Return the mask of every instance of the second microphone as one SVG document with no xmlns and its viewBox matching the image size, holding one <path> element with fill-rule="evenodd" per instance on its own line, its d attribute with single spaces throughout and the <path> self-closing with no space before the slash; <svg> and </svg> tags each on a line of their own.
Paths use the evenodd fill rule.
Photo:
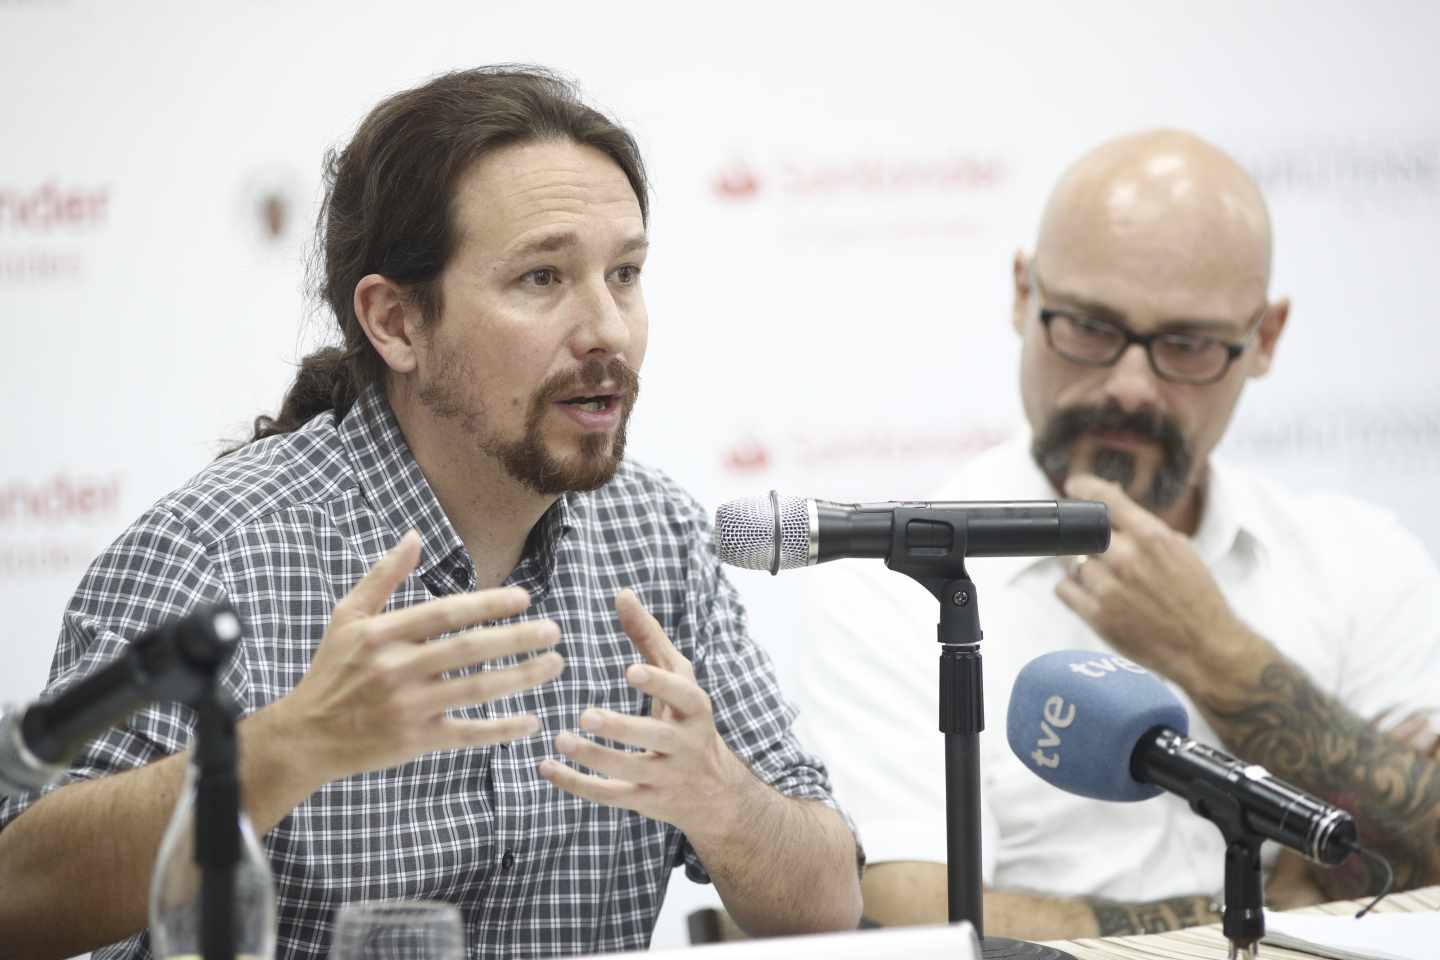
<svg viewBox="0 0 1440 960">
<path fill-rule="evenodd" d="M 722 561 L 747 569 L 778 571 L 844 558 L 882 558 L 893 564 L 911 557 L 941 556 L 956 551 L 968 557 L 1053 556 L 1104 553 L 1111 534 L 1107 506 L 1092 501 L 1007 501 L 842 503 L 795 497 L 783 497 L 772 491 L 769 497 L 746 498 L 723 504 L 716 513 L 716 542 Z"/>
</svg>

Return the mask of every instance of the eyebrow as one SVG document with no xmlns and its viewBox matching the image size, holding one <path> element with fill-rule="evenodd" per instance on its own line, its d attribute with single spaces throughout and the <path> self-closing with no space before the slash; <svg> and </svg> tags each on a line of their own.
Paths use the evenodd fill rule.
<svg viewBox="0 0 1440 960">
<path fill-rule="evenodd" d="M 567 230 L 538 237 L 524 243 L 508 252 L 505 259 L 521 259 L 535 254 L 554 253 L 578 245 L 580 241 L 578 234 Z M 635 234 L 625 241 L 617 252 L 617 255 L 624 255 L 647 249 L 649 244 L 648 237 L 643 234 Z"/>
<path fill-rule="evenodd" d="M 1063 292 L 1046 289 L 1047 294 L 1052 301 L 1065 304 L 1087 315 L 1106 320 L 1129 329 L 1129 325 L 1125 314 L 1108 305 Z M 1232 321 L 1197 318 L 1176 318 L 1162 321 L 1157 326 L 1157 332 L 1192 331 L 1210 333 L 1235 333 L 1235 326 Z"/>
</svg>

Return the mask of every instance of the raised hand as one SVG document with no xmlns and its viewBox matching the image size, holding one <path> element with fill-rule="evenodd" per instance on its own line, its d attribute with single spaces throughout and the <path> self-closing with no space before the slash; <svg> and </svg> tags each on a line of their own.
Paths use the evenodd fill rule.
<svg viewBox="0 0 1440 960">
<path fill-rule="evenodd" d="M 532 714 L 484 719 L 461 719 L 446 715 L 450 709 L 486 703 L 555 678 L 564 668 L 563 658 L 553 651 L 505 668 L 447 677 L 452 672 L 507 656 L 545 649 L 559 641 L 559 626 L 548 620 L 482 627 L 434 641 L 433 637 L 520 613 L 529 606 L 529 594 L 518 588 L 492 589 L 440 598 L 384 614 L 384 603 L 412 571 L 419 559 L 420 537 L 412 530 L 399 541 L 338 604 L 307 673 L 289 695 L 274 705 L 291 713 L 291 725 L 328 780 L 400 764 L 435 750 L 487 745 L 523 737 L 537 731 L 540 722 Z"/>
<path fill-rule="evenodd" d="M 1068 496 L 1105 502 L 1112 520 L 1112 540 L 1106 553 L 1088 558 L 1072 567 L 1071 575 L 1057 583 L 1056 594 L 1120 653 L 1192 690 L 1228 662 L 1245 660 L 1255 639 L 1232 611 L 1211 574 L 1189 540 L 1129 498 L 1118 485 L 1084 474 L 1071 477 L 1064 490 Z"/>
<path fill-rule="evenodd" d="M 540 762 L 539 773 L 556 787 L 601 804 L 624 808 L 678 826 L 694 841 L 708 833 L 723 836 L 739 813 L 740 799 L 748 787 L 759 785 L 747 767 L 733 754 L 715 728 L 710 699 L 697 683 L 691 663 L 674 647 L 655 618 L 646 611 L 632 591 L 624 590 L 615 598 L 621 625 L 645 660 L 626 669 L 626 681 L 654 699 L 650 716 L 634 716 L 594 707 L 581 714 L 580 727 L 589 733 L 640 749 L 636 752 L 608 748 L 571 732 L 556 736 L 556 750 L 595 773 L 589 775 L 551 758 Z"/>
</svg>

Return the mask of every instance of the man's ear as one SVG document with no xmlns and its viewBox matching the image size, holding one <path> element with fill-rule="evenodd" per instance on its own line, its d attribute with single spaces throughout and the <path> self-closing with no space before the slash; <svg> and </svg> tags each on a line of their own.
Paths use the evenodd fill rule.
<svg viewBox="0 0 1440 960">
<path fill-rule="evenodd" d="M 1023 336 L 1026 321 L 1030 308 L 1031 285 L 1030 280 L 1030 260 L 1023 249 L 1017 249 L 1014 255 L 1012 267 L 1013 297 L 1012 304 L 1012 324 L 1017 334 Z"/>
<path fill-rule="evenodd" d="M 1257 336 L 1257 348 L 1249 368 L 1248 375 L 1252 377 L 1259 377 L 1268 373 L 1273 362 L 1274 353 L 1279 339 L 1288 319 L 1290 304 L 1289 298 L 1283 298 L 1268 306 L 1261 319 Z"/>
<path fill-rule="evenodd" d="M 412 372 L 416 367 L 414 336 L 420 325 L 420 310 L 407 295 L 405 290 L 390 279 L 377 274 L 368 274 L 357 283 L 354 295 L 354 309 L 359 322 L 376 351 L 392 371 L 403 374 Z"/>
</svg>

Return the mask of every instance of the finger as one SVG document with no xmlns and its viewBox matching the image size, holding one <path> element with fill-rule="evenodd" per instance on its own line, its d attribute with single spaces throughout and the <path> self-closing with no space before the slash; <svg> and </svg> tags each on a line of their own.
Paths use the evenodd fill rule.
<svg viewBox="0 0 1440 960">
<path fill-rule="evenodd" d="M 404 534 L 399 541 L 374 564 L 355 587 L 336 604 L 332 619 L 342 620 L 375 614 L 381 611 L 389 598 L 415 568 L 420 556 L 420 536 L 413 528 Z"/>
<path fill-rule="evenodd" d="M 1069 608 L 1093 627 L 1097 622 L 1100 612 L 1099 602 L 1088 592 L 1071 578 L 1062 578 L 1056 583 L 1055 591 L 1060 600 Z"/>
<path fill-rule="evenodd" d="M 653 785 L 658 772 L 656 766 L 657 756 L 649 753 L 628 752 L 603 746 L 585 738 L 566 732 L 555 736 L 555 749 L 573 762 L 578 763 L 607 778 L 623 780 L 637 785 L 648 784 Z"/>
<path fill-rule="evenodd" d="M 633 716 L 600 708 L 590 708 L 582 713 L 579 720 L 582 729 L 597 736 L 663 755 L 676 753 L 678 742 L 677 728 L 672 724 L 649 717 Z"/>
<path fill-rule="evenodd" d="M 526 690 L 553 679 L 562 673 L 566 663 L 558 653 L 550 652 L 528 659 L 513 667 L 494 670 L 485 670 L 460 677 L 441 680 L 427 686 L 422 697 L 422 703 L 427 710 L 438 711 L 484 704 Z"/>
<path fill-rule="evenodd" d="M 520 714 L 512 716 L 492 719 L 465 719 L 445 717 L 440 724 L 440 741 L 434 749 L 459 749 L 492 745 L 523 739 L 538 732 L 541 726 L 539 719 L 533 715 Z"/>
<path fill-rule="evenodd" d="M 408 668 L 412 676 L 428 677 L 511 656 L 552 647 L 560 638 L 560 627 L 552 620 L 536 620 L 496 627 L 488 627 L 470 631 L 417 647 Z"/>
<path fill-rule="evenodd" d="M 545 759 L 538 764 L 538 771 L 542 777 L 556 787 L 574 795 L 607 806 L 635 810 L 645 791 L 634 784 L 623 780 L 602 778 L 581 773 L 554 759 Z"/>
<path fill-rule="evenodd" d="M 450 595 L 377 616 L 372 627 L 382 639 L 398 642 L 418 642 L 478 624 L 516 615 L 528 608 L 530 601 L 529 594 L 521 588 L 507 587 Z"/>
<path fill-rule="evenodd" d="M 1067 496 L 1078 499 L 1100 501 L 1109 508 L 1112 530 L 1127 531 L 1137 534 L 1163 527 L 1163 522 L 1131 499 L 1119 485 L 1089 474 L 1072 475 L 1067 481 L 1064 488 Z"/>
<path fill-rule="evenodd" d="M 630 685 L 651 696 L 656 702 L 669 707 L 679 719 L 709 715 L 711 708 L 709 698 L 693 679 L 654 667 L 641 664 L 634 664 L 626 670 L 626 677 Z"/>
<path fill-rule="evenodd" d="M 1106 559 L 1099 556 L 1092 556 L 1072 570 L 1071 581 L 1101 603 L 1118 588 L 1120 581 L 1113 567 Z"/>
<path fill-rule="evenodd" d="M 671 643 L 660 624 L 643 606 L 634 592 L 627 588 L 616 595 L 616 607 L 622 627 L 648 663 L 669 670 L 689 669 L 689 663 Z"/>
</svg>

